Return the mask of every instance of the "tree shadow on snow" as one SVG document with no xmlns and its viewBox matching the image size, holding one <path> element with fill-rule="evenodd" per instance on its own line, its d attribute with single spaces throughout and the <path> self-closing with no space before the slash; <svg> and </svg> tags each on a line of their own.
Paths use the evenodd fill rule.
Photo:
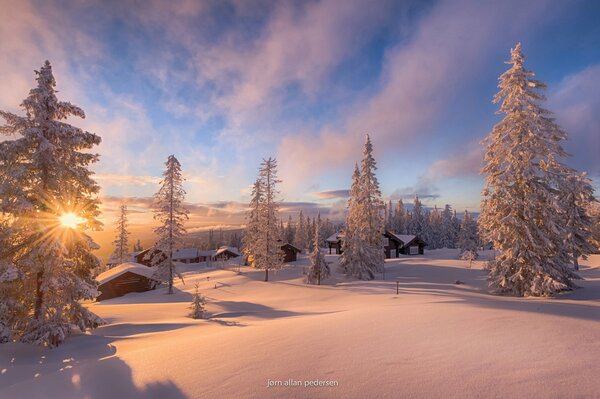
<svg viewBox="0 0 600 399">
<path fill-rule="evenodd" d="M 588 320 L 600 321 L 600 307 L 596 301 L 600 298 L 600 280 L 598 276 L 598 271 L 584 271 L 580 273 L 584 279 L 575 282 L 583 288 L 548 298 L 523 298 L 493 295 L 488 288 L 486 271 L 479 269 L 472 269 L 424 264 L 405 264 L 398 262 L 392 266 L 386 263 L 386 281 L 381 280 L 381 275 L 377 276 L 380 280 L 361 281 L 342 278 L 334 286 L 361 294 L 380 295 L 392 295 L 400 300 L 406 295 L 418 295 L 435 296 L 440 298 L 439 303 L 467 303 L 482 307 L 537 313 Z M 399 295 L 396 297 L 396 281 L 398 281 Z M 454 283 L 460 280 L 460 284 Z"/>
<path fill-rule="evenodd" d="M 189 326 L 193 323 L 188 324 L 182 323 L 116 323 L 98 327 L 93 334 L 114 338 L 124 338 L 142 334 L 154 333 L 170 331 Z"/>
<path fill-rule="evenodd" d="M 102 301 L 96 303 L 94 306 L 129 304 L 167 303 L 177 303 L 186 302 L 188 303 L 192 301 L 192 294 L 181 290 L 177 288 L 173 288 L 174 294 L 167 294 L 167 288 L 163 286 L 159 286 L 153 290 L 137 293 L 130 293 L 123 296 Z"/>
<path fill-rule="evenodd" d="M 140 399 L 144 398 L 169 399 L 185 399 L 186 395 L 170 380 L 156 381 L 139 388 L 134 384 L 131 368 L 117 356 L 115 346 L 110 345 L 111 339 L 103 336 L 81 336 L 70 338 L 62 345 L 52 350 L 20 344 L 8 344 L 0 350 L 0 368 L 5 370 L 0 376 L 0 397 L 19 399 L 24 398 L 78 398 L 110 399 L 117 398 Z"/>
<path fill-rule="evenodd" d="M 321 313 L 311 313 L 280 310 L 261 304 L 242 301 L 220 301 L 214 304 L 224 310 L 222 313 L 216 313 L 211 316 L 211 318 L 234 318 L 246 316 L 250 316 L 263 319 L 273 319 L 287 317 L 292 317 L 313 314 L 323 314 Z"/>
</svg>

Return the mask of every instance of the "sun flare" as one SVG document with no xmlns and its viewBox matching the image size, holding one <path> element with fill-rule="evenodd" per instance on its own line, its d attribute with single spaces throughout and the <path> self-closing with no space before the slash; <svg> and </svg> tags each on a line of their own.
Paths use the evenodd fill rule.
<svg viewBox="0 0 600 399">
<path fill-rule="evenodd" d="M 64 227 L 74 229 L 78 228 L 78 226 L 84 222 L 84 219 L 80 217 L 74 213 L 71 212 L 67 212 L 60 216 L 59 220 L 61 225 Z"/>
</svg>

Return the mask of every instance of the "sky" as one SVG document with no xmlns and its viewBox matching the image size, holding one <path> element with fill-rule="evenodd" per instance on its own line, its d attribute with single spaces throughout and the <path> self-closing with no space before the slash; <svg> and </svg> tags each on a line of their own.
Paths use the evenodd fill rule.
<svg viewBox="0 0 600 399">
<path fill-rule="evenodd" d="M 83 107 L 87 119 L 69 121 L 101 136 L 100 162 L 93 166 L 101 190 L 104 230 L 100 242 L 112 236 L 115 211 L 120 202 L 128 203 L 133 234 L 148 237 L 152 218 L 150 208 L 168 155 L 175 154 L 180 161 L 186 177 L 187 200 L 192 215 L 189 230 L 242 225 L 246 203 L 261 160 L 271 156 L 278 159 L 283 213 L 304 211 L 341 221 L 354 163 L 360 160 L 366 132 L 371 136 L 384 200 L 411 199 L 417 193 L 427 206 L 451 204 L 458 210 L 478 211 L 483 180 L 479 173 L 483 158 L 480 142 L 500 119 L 492 100 L 511 47 L 521 41 L 528 68 L 548 85 L 546 107 L 555 113 L 558 123 L 571 135 L 565 146 L 572 155 L 566 162 L 591 176 L 597 189 L 600 183 L 600 1 L 392 1 L 324 0 L 302 1 L 105 1 L 97 0 L 65 1 L 0 0 L 0 75 L 3 79 L 0 95 L 0 109 L 15 112 L 35 82 L 34 72 L 47 58 L 52 63 L 60 99 Z"/>
</svg>

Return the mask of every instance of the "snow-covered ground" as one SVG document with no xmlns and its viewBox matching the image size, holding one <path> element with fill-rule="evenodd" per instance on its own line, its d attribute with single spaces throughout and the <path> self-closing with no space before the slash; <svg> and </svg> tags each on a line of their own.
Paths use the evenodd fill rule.
<svg viewBox="0 0 600 399">
<path fill-rule="evenodd" d="M 468 261 L 457 260 L 456 250 L 427 251 L 425 256 L 406 257 L 386 261 L 386 281 L 354 281 L 335 274 L 321 286 L 306 286 L 302 277 L 305 258 L 270 276 L 274 281 L 262 282 L 263 272 L 243 267 L 241 275 L 225 270 L 191 269 L 184 273 L 185 285 L 177 281 L 175 295 L 167 296 L 164 288 L 91 304 L 90 308 L 109 323 L 88 335 L 73 336 L 54 350 L 15 344 L 0 345 L 0 398 L 113 398 L 363 398 L 454 398 L 477 397 L 528 398 L 600 398 L 600 254 L 583 262 L 581 290 L 555 298 L 522 299 L 488 295 L 481 262 L 475 262 L 472 269 L 467 269 Z M 208 298 L 209 320 L 195 320 L 186 317 L 195 282 Z M 304 387 L 305 381 L 329 381 L 329 387 Z M 267 387 L 269 380 L 296 385 Z M 338 256 L 328 254 L 327 259 L 335 266 Z"/>
</svg>

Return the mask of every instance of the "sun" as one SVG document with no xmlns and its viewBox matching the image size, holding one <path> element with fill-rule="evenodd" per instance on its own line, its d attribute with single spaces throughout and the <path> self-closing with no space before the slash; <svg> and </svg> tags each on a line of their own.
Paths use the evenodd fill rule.
<svg viewBox="0 0 600 399">
<path fill-rule="evenodd" d="M 68 213 L 65 213 L 59 217 L 60 224 L 64 227 L 72 229 L 76 229 L 81 224 L 85 221 L 85 220 L 74 213 L 70 212 L 66 212 Z"/>
</svg>

